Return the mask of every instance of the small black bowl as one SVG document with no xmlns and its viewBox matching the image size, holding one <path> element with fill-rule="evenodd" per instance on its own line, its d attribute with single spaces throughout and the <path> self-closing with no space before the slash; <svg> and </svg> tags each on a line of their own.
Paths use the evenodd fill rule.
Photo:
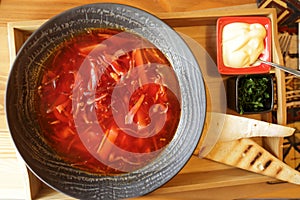
<svg viewBox="0 0 300 200">
<path fill-rule="evenodd" d="M 7 85 L 6 98 L 6 105 L 7 121 L 15 146 L 31 171 L 44 182 L 51 187 L 70 196 L 81 199 L 117 199 L 134 197 L 146 194 L 162 186 L 180 171 L 192 154 L 200 138 L 204 124 L 206 109 L 206 97 L 204 84 L 201 72 L 197 62 L 189 48 L 180 36 L 172 29 L 158 18 L 142 10 L 125 5 L 105 3 L 100 3 L 81 6 L 64 12 L 48 21 L 32 34 L 20 50 L 12 67 Z M 34 101 L 44 68 L 41 64 L 58 44 L 75 34 L 88 28 L 114 28 L 132 32 L 148 40 L 158 48 L 169 60 L 176 74 L 179 84 L 181 96 L 181 113 L 179 123 L 173 139 L 153 161 L 140 169 L 115 176 L 94 174 L 78 169 L 63 161 L 43 138 Z"/>
<path fill-rule="evenodd" d="M 231 77 L 227 81 L 227 107 L 235 111 L 240 114 L 249 114 L 262 113 L 272 111 L 273 107 L 274 95 L 273 76 L 270 74 L 252 74 L 248 75 L 242 75 Z"/>
</svg>

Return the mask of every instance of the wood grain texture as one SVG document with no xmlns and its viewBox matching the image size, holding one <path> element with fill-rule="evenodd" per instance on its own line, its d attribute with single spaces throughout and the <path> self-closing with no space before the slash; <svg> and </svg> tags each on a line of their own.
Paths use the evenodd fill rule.
<svg viewBox="0 0 300 200">
<path fill-rule="evenodd" d="M 0 23 L 1 25 L 13 21 L 22 21 L 38 19 L 47 19 L 67 9 L 85 4 L 93 3 L 108 2 L 104 0 L 81 0 L 63 1 L 57 0 L 45 1 L 41 2 L 37 0 L 2 0 L 0 5 L 1 7 L 1 18 Z M 120 3 L 130 5 L 139 8 L 143 9 L 152 13 L 163 12 L 178 12 L 196 10 L 202 10 L 212 8 L 217 8 L 229 6 L 242 5 L 246 4 L 255 3 L 255 0 L 243 0 L 239 1 L 225 0 L 196 1 L 190 0 L 178 0 L 174 1 L 164 0 L 149 0 L 145 1 L 133 0 L 112 0 L 109 2 L 116 3 Z"/>
<path fill-rule="evenodd" d="M 144 197 L 134 198 L 132 199 L 160 199 L 164 197 L 163 199 L 172 199 L 180 193 L 178 192 L 186 194 L 184 196 L 189 199 L 196 192 L 208 190 L 212 188 L 216 189 L 216 181 L 219 187 L 223 187 L 236 186 L 241 185 L 241 183 L 247 184 L 256 183 L 263 183 L 267 181 L 272 181 L 273 179 L 244 171 L 245 170 L 237 170 L 232 167 L 214 162 L 206 159 L 200 159 L 195 156 L 192 156 L 186 167 L 182 169 L 176 177 L 157 190 L 149 194 Z M 74 199 L 65 195 L 57 192 L 47 187 L 43 187 L 40 192 L 35 199 L 50 199 L 48 200 L 57 199 L 69 200 Z M 182 195 L 179 199 L 182 199 Z M 239 195 L 243 195 L 242 193 Z"/>
<path fill-rule="evenodd" d="M 295 197 L 290 194 L 299 194 L 300 188 L 290 184 L 285 184 L 281 186 L 258 183 L 267 181 L 270 178 L 235 169 L 226 165 L 220 164 L 203 159 L 198 159 L 193 157 L 181 172 L 176 179 L 172 180 L 165 186 L 163 190 L 159 190 L 139 199 L 200 199 L 224 199 L 223 193 L 226 192 L 228 199 L 251 197 Z M 4 108 L 4 99 L 6 83 L 9 73 L 10 64 L 9 55 L 8 30 L 8 22 L 39 20 L 47 19 L 67 9 L 84 4 L 99 2 L 107 2 L 104 0 L 95 1 L 89 0 L 72 0 L 68 1 L 52 0 L 48 1 L 30 0 L 0 0 L 0 86 L 0 181 L 0 198 L 8 198 L 23 199 L 27 196 L 24 191 L 25 186 L 22 169 L 18 166 L 18 162 L 7 127 Z M 247 7 L 251 7 L 255 6 L 255 0 L 242 0 L 238 1 L 226 0 L 197 1 L 191 0 L 179 0 L 175 1 L 159 0 L 140 1 L 138 0 L 113 0 L 110 2 L 123 3 L 147 10 L 152 13 L 170 13 L 186 11 L 193 11 L 216 8 L 233 12 L 231 8 L 223 8 L 227 6 L 236 6 Z M 187 27 L 178 27 L 177 30 L 186 33 L 194 34 L 194 38 L 207 46 L 211 54 L 215 57 L 216 53 L 214 45 L 208 41 L 214 39 L 214 27 L 194 29 Z M 35 199 L 72 199 L 47 187 L 43 184 L 37 186 L 38 193 L 33 192 L 32 196 Z M 214 175 L 215 181 L 218 181 L 219 188 L 212 188 L 211 184 L 205 185 L 202 179 L 196 180 L 192 180 L 190 185 L 187 181 L 191 180 L 197 172 L 206 173 L 208 168 L 211 175 L 215 171 L 219 176 L 219 181 Z M 176 189 L 172 189 L 172 186 L 184 180 L 185 184 L 181 187 L 187 190 L 184 192 L 180 192 Z M 243 185 L 238 185 L 241 175 L 248 177 L 249 184 Z M 209 40 L 204 36 L 207 32 L 212 33 Z M 206 176 L 207 181 L 213 181 L 209 175 Z M 225 175 L 228 178 L 229 182 L 223 180 Z M 180 19 L 171 23 L 180 23 Z M 272 195 L 275 190 L 277 196 Z M 199 190 L 199 186 L 205 187 Z M 198 187 L 194 187 L 195 183 Z M 219 13 L 215 12 L 216 16 Z M 9 196 L 2 196 L 5 194 Z"/>
</svg>

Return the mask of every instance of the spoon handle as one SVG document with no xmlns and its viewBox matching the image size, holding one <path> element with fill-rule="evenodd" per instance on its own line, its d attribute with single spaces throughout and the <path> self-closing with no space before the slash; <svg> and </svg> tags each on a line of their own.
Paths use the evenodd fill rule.
<svg viewBox="0 0 300 200">
<path fill-rule="evenodd" d="M 266 61 L 259 59 L 259 62 L 265 63 L 265 64 L 273 66 L 278 68 L 286 72 L 290 73 L 299 77 L 300 77 L 300 71 L 293 69 L 283 66 L 280 65 L 275 63 Z"/>
</svg>

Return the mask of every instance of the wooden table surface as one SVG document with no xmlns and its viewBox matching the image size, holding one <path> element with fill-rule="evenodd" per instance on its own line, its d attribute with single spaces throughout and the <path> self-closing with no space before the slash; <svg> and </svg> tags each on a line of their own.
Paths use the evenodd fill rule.
<svg viewBox="0 0 300 200">
<path fill-rule="evenodd" d="M 9 133 L 6 122 L 5 115 L 4 103 L 6 83 L 8 78 L 10 65 L 9 60 L 8 39 L 7 22 L 23 21 L 43 19 L 47 19 L 67 9 L 84 4 L 98 2 L 108 2 L 101 0 L 96 1 L 88 0 L 64 0 L 66 1 L 57 0 L 0 0 L 0 199 L 24 199 L 25 195 L 23 178 L 23 173 L 19 167 L 17 157 Z M 256 197 L 261 198 L 293 198 L 300 197 L 300 187 L 292 184 L 277 184 L 273 185 L 262 183 L 260 184 L 252 184 L 230 187 L 224 187 L 216 189 L 197 190 L 192 193 L 176 193 L 166 196 L 164 194 L 158 195 L 159 199 L 221 199 L 248 198 L 252 198 Z M 234 6 L 244 6 L 256 4 L 256 0 L 211 0 L 207 1 L 187 0 L 143 0 L 111 0 L 111 2 L 122 3 L 134 6 L 148 11 L 152 13 L 188 11 L 227 7 Z M 154 195 L 149 195 L 140 199 L 151 199 Z"/>
</svg>

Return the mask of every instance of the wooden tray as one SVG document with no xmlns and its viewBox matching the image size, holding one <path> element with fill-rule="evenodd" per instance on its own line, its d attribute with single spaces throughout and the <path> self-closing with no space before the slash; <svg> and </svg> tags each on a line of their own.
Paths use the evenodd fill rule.
<svg viewBox="0 0 300 200">
<path fill-rule="evenodd" d="M 179 174 L 166 184 L 160 188 L 148 195 L 153 199 L 159 199 L 160 194 L 167 198 L 171 194 L 179 191 L 184 192 L 188 195 L 193 193 L 193 191 L 198 190 L 228 186 L 233 186 L 245 184 L 260 183 L 272 180 L 271 178 L 257 174 L 224 165 L 205 159 L 200 159 L 194 154 L 185 167 L 181 170 Z M 266 16 L 271 19 L 273 28 L 273 38 L 272 42 L 273 48 L 273 62 L 282 63 L 282 59 L 280 52 L 277 48 L 278 46 L 276 16 L 276 11 L 272 9 L 253 9 L 247 10 L 217 10 L 198 11 L 179 13 L 161 13 L 156 15 L 163 20 L 181 34 L 185 34 L 195 40 L 204 47 L 216 62 L 216 22 L 219 16 Z M 16 55 L 22 45 L 34 30 L 47 20 L 36 20 L 38 21 L 14 22 L 8 24 L 9 43 L 10 53 L 10 60 L 12 64 Z M 22 167 L 29 173 L 25 176 L 27 199 L 73 199 L 69 197 L 53 190 L 44 184 L 37 178 L 23 165 Z M 284 100 L 285 95 L 284 91 L 284 74 L 277 69 L 271 73 L 275 73 L 277 82 L 277 113 L 278 123 L 285 124 L 286 120 L 285 104 Z M 263 139 L 259 138 L 257 141 L 280 158 L 282 154 L 280 146 L 282 141 L 280 138 L 271 139 L 269 138 Z M 270 113 L 266 115 L 248 115 L 247 117 L 269 120 Z M 229 114 L 232 111 L 228 110 Z"/>
</svg>

